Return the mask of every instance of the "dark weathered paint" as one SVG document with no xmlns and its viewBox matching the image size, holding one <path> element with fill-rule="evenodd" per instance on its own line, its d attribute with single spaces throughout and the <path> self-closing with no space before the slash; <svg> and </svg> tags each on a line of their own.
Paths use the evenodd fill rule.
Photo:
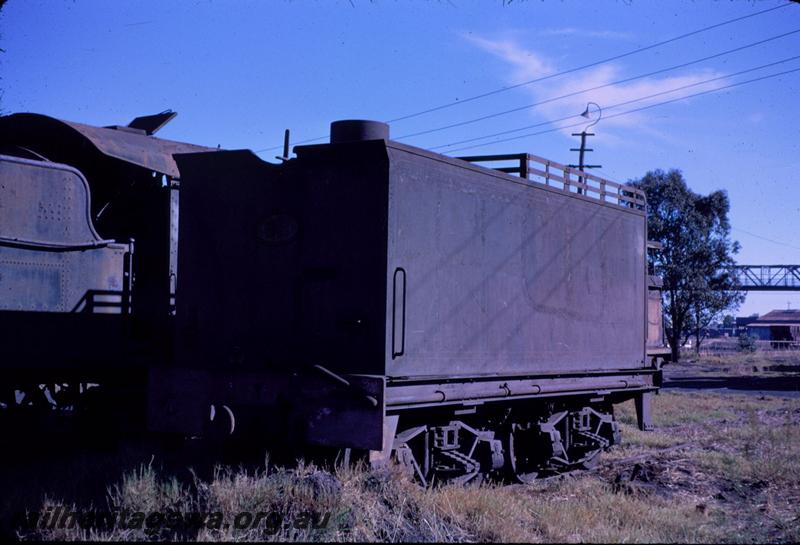
<svg viewBox="0 0 800 545">
<path fill-rule="evenodd" d="M 645 218 L 642 213 L 552 190 L 531 182 L 393 143 L 390 147 L 389 214 L 389 271 L 402 266 L 407 272 L 405 356 L 389 362 L 387 349 L 387 375 L 416 376 L 435 373 L 467 376 L 489 374 L 644 368 L 644 254 Z"/>
<path fill-rule="evenodd" d="M 622 200 L 604 202 L 603 181 L 596 190 L 602 198 L 548 186 L 384 139 L 383 127 L 347 127 L 340 143 L 296 148 L 297 158 L 272 166 L 248 152 L 223 152 L 154 138 L 134 127 L 96 128 L 26 113 L 0 119 L 0 145 L 31 156 L 67 162 L 63 175 L 89 179 L 88 191 L 102 202 L 80 210 L 85 223 L 61 242 L 86 242 L 73 254 L 86 257 L 107 250 L 124 252 L 111 268 L 129 270 L 131 246 L 104 242 L 91 226 L 117 240 L 137 239 L 132 316 L 66 315 L 66 303 L 47 302 L 50 317 L 37 310 L 0 311 L 0 353 L 5 367 L 26 380 L 59 377 L 125 379 L 119 368 L 145 369 L 150 427 L 161 431 L 201 433 L 206 429 L 209 405 L 226 406 L 246 424 L 249 414 L 263 419 L 248 429 L 319 445 L 382 449 L 386 444 L 387 414 L 446 406 L 517 403 L 535 399 L 627 399 L 657 388 L 660 371 L 645 367 L 645 326 L 644 213 Z M 26 232 L 46 240 L 61 222 L 56 216 L 41 234 L 19 218 L 8 221 L 9 238 Z M 43 265 L 70 252 L 10 244 L 8 251 L 29 252 Z M 36 296 L 14 289 L 26 303 L 55 295 L 29 277 L 23 282 Z M 173 352 L 169 304 L 179 266 L 177 289 L 177 341 Z M 104 272 L 106 263 L 87 261 L 87 273 L 70 268 L 68 280 Z M 50 197 L 63 205 L 64 195 L 53 192 Z M 153 172 L 167 175 L 163 186 Z M 366 134 L 382 138 L 359 142 Z"/>
<path fill-rule="evenodd" d="M 654 387 L 651 374 L 624 374 L 620 372 L 609 376 L 584 375 L 558 378 L 535 376 L 527 378 L 511 377 L 493 380 L 415 383 L 396 383 L 387 388 L 386 405 L 393 408 L 450 404 L 473 400 L 505 401 L 566 394 L 593 393 L 604 391 L 631 392 Z"/>
<path fill-rule="evenodd" d="M 389 376 L 474 375 L 645 368 L 644 215 L 638 211 L 607 205 L 398 144 L 372 141 L 297 148 L 298 159 L 279 166 L 269 165 L 248 154 L 237 152 L 178 157 L 188 186 L 183 190 L 180 260 L 185 266 L 206 264 L 178 286 L 188 306 L 178 311 L 179 322 L 192 330 L 192 353 L 225 361 L 237 347 L 243 359 L 290 365 L 294 362 L 321 363 L 340 372 L 383 374 Z M 375 354 L 376 326 L 384 331 L 385 353 Z M 224 317 L 238 315 L 243 323 Z"/>
<path fill-rule="evenodd" d="M 494 402 L 568 395 L 603 395 L 613 392 L 631 397 L 655 387 L 645 357 L 645 217 L 643 211 L 542 185 L 391 141 L 374 140 L 295 148 L 297 158 L 274 166 L 245 151 L 176 156 L 185 182 L 181 198 L 180 266 L 195 271 L 179 281 L 178 327 L 180 356 L 185 363 L 206 368 L 300 370 L 319 364 L 351 378 L 354 374 L 385 375 L 392 384 L 387 390 L 387 407 L 406 409 L 475 401 Z M 451 382 L 438 388 L 434 377 L 448 377 Z M 492 375 L 498 383 L 473 381 Z"/>
<path fill-rule="evenodd" d="M 158 114 L 135 117 L 126 127 L 144 131 L 148 135 L 152 135 L 156 133 L 174 118 L 178 113 L 170 110 L 167 110 Z"/>
<path fill-rule="evenodd" d="M 61 160 L 56 156 L 60 147 L 72 140 L 81 140 L 84 146 L 91 146 L 104 155 L 176 178 L 180 175 L 172 154 L 214 151 L 211 148 L 145 136 L 146 132 L 133 129 L 129 131 L 103 127 L 96 127 L 57 119 L 39 114 L 21 113 L 0 117 L 0 144 L 11 144 L 31 148 L 53 160 Z"/>
<path fill-rule="evenodd" d="M 121 313 L 123 309 L 123 293 L 126 288 L 125 259 L 130 250 L 129 245 L 101 239 L 94 229 L 89 215 L 90 199 L 88 183 L 78 171 L 65 165 L 0 155 L 0 310 L 51 312 L 82 312 Z"/>
<path fill-rule="evenodd" d="M 371 147 L 344 145 L 316 161 L 289 161 L 280 166 L 271 165 L 246 152 L 225 152 L 177 157 L 184 177 L 181 194 L 179 269 L 194 272 L 179 277 L 177 315 L 179 359 L 213 367 L 223 362 L 233 367 L 283 369 L 318 364 L 340 373 L 383 374 L 382 359 L 385 310 L 385 209 L 377 204 L 385 200 L 386 188 L 376 181 L 386 177 L 385 149 L 377 144 Z M 358 161 L 362 152 L 370 154 L 369 161 Z"/>
</svg>

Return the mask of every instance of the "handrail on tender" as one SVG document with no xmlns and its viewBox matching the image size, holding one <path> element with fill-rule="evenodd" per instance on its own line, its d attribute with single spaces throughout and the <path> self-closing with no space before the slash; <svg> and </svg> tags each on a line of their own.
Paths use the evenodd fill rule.
<svg viewBox="0 0 800 545">
<path fill-rule="evenodd" d="M 522 178 L 570 193 L 577 194 L 596 199 L 602 202 L 641 211 L 646 211 L 646 198 L 644 192 L 636 188 L 609 180 L 596 175 L 527 153 L 509 154 L 458 157 L 458 159 L 474 163 L 505 161 L 517 161 L 519 165 L 495 167 L 487 167 L 509 174 L 518 174 Z"/>
</svg>

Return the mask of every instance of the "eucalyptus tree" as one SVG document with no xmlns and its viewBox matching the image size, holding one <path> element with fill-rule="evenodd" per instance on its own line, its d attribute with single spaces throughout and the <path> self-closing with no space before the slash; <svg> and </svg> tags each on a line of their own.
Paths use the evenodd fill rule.
<svg viewBox="0 0 800 545">
<path fill-rule="evenodd" d="M 660 242 L 663 248 L 648 255 L 649 265 L 664 280 L 663 305 L 667 336 L 674 362 L 678 360 L 681 346 L 693 335 L 695 339 L 695 347 L 698 352 L 704 336 L 702 331 L 726 311 L 734 311 L 744 299 L 744 293 L 737 290 L 734 255 L 739 252 L 739 244 L 730 238 L 729 203 L 727 193 L 721 189 L 704 196 L 694 192 L 689 188 L 680 170 L 673 169 L 666 172 L 660 169 L 649 172 L 643 177 L 629 184 L 646 192 L 648 207 L 648 239 Z"/>
</svg>

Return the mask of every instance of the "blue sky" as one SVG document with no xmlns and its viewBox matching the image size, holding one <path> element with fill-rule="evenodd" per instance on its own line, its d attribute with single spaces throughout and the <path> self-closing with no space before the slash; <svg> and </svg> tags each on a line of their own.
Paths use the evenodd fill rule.
<svg viewBox="0 0 800 545">
<path fill-rule="evenodd" d="M 329 121 L 345 118 L 392 119 L 612 57 L 728 20 L 783 5 L 786 1 L 510 1 L 301 1 L 63 1 L 9 0 L 0 13 L 0 70 L 3 113 L 28 111 L 91 124 L 125 124 L 134 117 L 170 108 L 180 113 L 158 136 L 206 145 L 259 150 L 268 161 L 276 154 L 285 128 L 291 128 L 293 142 L 327 135 Z M 606 87 L 482 121 L 401 140 L 428 148 L 536 124 L 541 126 L 505 136 L 517 136 L 554 128 L 548 133 L 492 144 L 492 139 L 474 141 L 483 145 L 453 155 L 527 151 L 563 163 L 576 162 L 574 128 L 560 129 L 546 121 L 580 113 L 591 100 L 604 108 L 587 160 L 604 165 L 597 173 L 623 182 L 655 168 L 681 168 L 694 191 L 728 190 L 734 238 L 741 243 L 740 264 L 800 263 L 800 101 L 800 71 L 616 117 L 612 114 L 800 67 L 799 58 L 736 76 L 728 75 L 800 56 L 800 28 L 800 3 L 712 29 L 634 55 L 391 124 L 395 138 L 525 106 L 593 87 Z M 749 295 L 739 314 L 800 307 L 798 291 Z M 770 41 L 691 65 L 615 85 L 606 85 L 764 41 Z M 617 108 L 611 105 L 659 93 L 663 95 Z M 437 148 L 446 154 L 460 146 Z"/>
</svg>

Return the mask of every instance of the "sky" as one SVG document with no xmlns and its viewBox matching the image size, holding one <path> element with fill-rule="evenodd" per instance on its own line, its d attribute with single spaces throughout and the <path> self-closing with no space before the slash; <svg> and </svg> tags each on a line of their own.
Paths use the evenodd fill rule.
<svg viewBox="0 0 800 545">
<path fill-rule="evenodd" d="M 800 70 L 800 36 L 800 4 L 783 1 L 711 1 L 389 0 L 129 1 L 85 0 L 9 0 L 0 11 L 0 109 L 3 113 L 32 112 L 94 125 L 126 124 L 135 117 L 171 109 L 180 114 L 157 135 L 164 138 L 229 149 L 251 149 L 270 162 L 279 153 L 284 129 L 290 128 L 292 143 L 326 141 L 331 120 L 360 118 L 390 121 L 392 139 L 451 155 L 529 152 L 562 163 L 576 163 L 578 139 L 570 134 L 582 130 L 581 117 L 552 122 L 582 113 L 589 102 L 591 130 L 589 163 L 602 165 L 595 173 L 620 182 L 641 177 L 649 170 L 679 168 L 694 191 L 705 194 L 720 189 L 728 192 L 733 236 L 742 246 L 736 260 L 742 264 L 800 264 Z M 773 309 L 800 308 L 800 292 L 750 293 L 737 314 L 765 313 Z"/>
</svg>

